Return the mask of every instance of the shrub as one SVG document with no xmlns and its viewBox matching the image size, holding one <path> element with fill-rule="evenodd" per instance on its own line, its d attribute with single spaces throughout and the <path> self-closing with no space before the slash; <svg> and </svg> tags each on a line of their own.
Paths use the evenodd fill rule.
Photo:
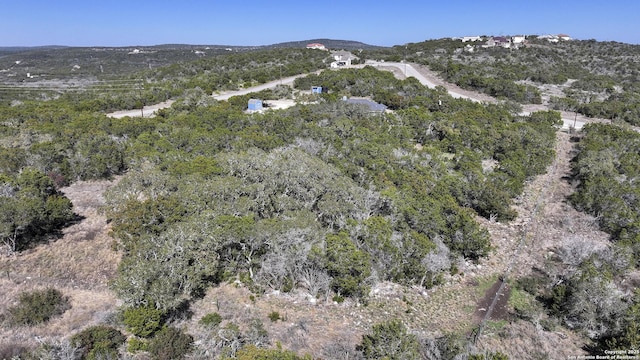
<svg viewBox="0 0 640 360">
<path fill-rule="evenodd" d="M 148 351 L 148 342 L 143 339 L 137 338 L 138 337 L 133 337 L 128 340 L 127 350 L 128 352 L 133 353 L 140 351 Z"/>
<path fill-rule="evenodd" d="M 162 328 L 162 319 L 164 315 L 164 312 L 149 306 L 145 306 L 143 307 L 132 307 L 125 310 L 124 313 L 123 323 L 127 326 L 127 330 L 137 336 L 145 338 L 149 337 Z"/>
<path fill-rule="evenodd" d="M 45 359 L 69 359 L 78 360 L 81 358 L 83 349 L 71 342 L 71 339 L 67 340 L 53 340 L 53 341 L 44 343 L 32 352 L 30 353 L 21 355 L 20 359 L 26 360 Z"/>
<path fill-rule="evenodd" d="M 0 346 L 0 359 L 20 359 L 24 355 L 29 353 L 30 349 L 24 345 L 15 343 L 8 343 Z"/>
<path fill-rule="evenodd" d="M 210 313 L 202 317 L 199 322 L 202 325 L 209 327 L 215 327 L 219 325 L 222 321 L 222 317 L 216 312 L 217 313 Z"/>
<path fill-rule="evenodd" d="M 469 360 L 509 360 L 508 356 L 500 352 L 488 352 L 484 354 L 473 354 L 468 357 Z"/>
<path fill-rule="evenodd" d="M 345 300 L 345 298 L 343 296 L 339 295 L 334 295 L 332 299 L 335 302 L 339 304 L 343 303 Z"/>
<path fill-rule="evenodd" d="M 71 308 L 68 297 L 64 296 L 60 291 L 49 287 L 48 289 L 22 293 L 19 297 L 19 305 L 9 309 L 9 317 L 11 322 L 16 325 L 24 325 L 31 326 L 46 322 L 51 318 L 62 314 L 67 310 Z"/>
<path fill-rule="evenodd" d="M 369 290 L 365 280 L 370 275 L 371 269 L 371 262 L 369 254 L 359 250 L 351 240 L 347 232 L 342 231 L 337 234 L 326 236 L 326 265 L 329 275 L 333 277 L 332 284 L 333 290 L 342 295 L 349 297 L 355 297 L 364 298 Z"/>
<path fill-rule="evenodd" d="M 171 327 L 166 327 L 157 333 L 155 337 L 149 342 L 148 350 L 154 359 L 164 360 L 165 359 L 182 359 L 185 355 L 191 351 L 193 343 L 193 337 L 190 335 L 185 333 L 178 329 Z"/>
<path fill-rule="evenodd" d="M 312 358 L 308 356 L 301 357 L 291 351 L 278 348 L 279 349 L 262 349 L 257 347 L 253 345 L 247 345 L 238 351 L 236 355 L 238 360 L 253 360 L 257 359 L 266 360 L 305 360 Z"/>
<path fill-rule="evenodd" d="M 394 320 L 382 323 L 373 326 L 372 333 L 364 335 L 361 344 L 357 347 L 363 354 L 365 359 L 378 359 L 382 358 L 391 360 L 396 359 L 400 360 L 413 359 L 419 359 L 419 344 L 415 335 L 408 332 L 406 328 L 400 321 Z"/>
<path fill-rule="evenodd" d="M 72 344 L 81 348 L 83 359 L 93 359 L 116 358 L 118 357 L 118 347 L 123 344 L 126 338 L 121 332 L 114 328 L 102 325 L 90 327 L 73 336 L 71 340 Z"/>
<path fill-rule="evenodd" d="M 273 322 L 277 321 L 281 319 L 279 312 L 275 311 L 273 311 L 268 315 L 269 319 Z"/>
</svg>

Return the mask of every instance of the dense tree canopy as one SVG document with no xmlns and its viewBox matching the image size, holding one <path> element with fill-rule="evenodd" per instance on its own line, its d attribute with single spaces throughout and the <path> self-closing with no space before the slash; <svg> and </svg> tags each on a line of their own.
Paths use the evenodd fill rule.
<svg viewBox="0 0 640 360">
<path fill-rule="evenodd" d="M 575 178 L 578 182 L 578 191 L 573 195 L 572 200 L 576 207 L 597 217 L 602 228 L 612 235 L 613 240 L 636 244 L 640 243 L 640 205 L 638 201 L 640 193 L 636 180 L 640 174 L 639 162 L 640 158 L 640 136 L 637 132 L 606 125 L 591 124 L 584 129 L 585 135 L 579 145 L 579 154 L 574 160 L 574 172 Z"/>
</svg>

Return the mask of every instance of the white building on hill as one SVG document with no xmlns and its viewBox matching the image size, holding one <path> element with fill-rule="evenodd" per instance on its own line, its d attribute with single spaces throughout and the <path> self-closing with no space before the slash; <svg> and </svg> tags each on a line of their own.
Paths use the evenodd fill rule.
<svg viewBox="0 0 640 360">
<path fill-rule="evenodd" d="M 325 46 L 325 45 L 318 43 L 309 43 L 311 44 L 307 44 L 306 48 L 308 49 L 312 49 L 327 50 Z"/>
<path fill-rule="evenodd" d="M 483 39 L 479 36 L 464 36 L 466 37 L 462 37 L 461 40 L 463 42 L 471 42 L 480 41 Z"/>
</svg>

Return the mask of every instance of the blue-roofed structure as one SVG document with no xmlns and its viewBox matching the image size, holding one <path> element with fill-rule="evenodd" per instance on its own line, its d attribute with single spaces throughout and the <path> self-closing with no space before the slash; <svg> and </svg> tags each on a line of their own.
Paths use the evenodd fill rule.
<svg viewBox="0 0 640 360">
<path fill-rule="evenodd" d="M 257 99 L 250 99 L 248 102 L 248 110 L 251 111 L 258 111 L 263 109 L 263 104 L 261 100 Z"/>
</svg>

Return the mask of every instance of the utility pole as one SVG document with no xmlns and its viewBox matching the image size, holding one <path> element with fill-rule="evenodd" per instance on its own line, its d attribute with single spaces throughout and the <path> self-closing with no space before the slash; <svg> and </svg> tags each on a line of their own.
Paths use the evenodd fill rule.
<svg viewBox="0 0 640 360">
<path fill-rule="evenodd" d="M 145 102 L 143 98 L 144 83 L 143 83 L 141 79 L 141 82 L 138 89 L 139 89 L 139 93 L 141 104 L 141 117 L 145 118 L 144 117 L 144 110 Z"/>
<path fill-rule="evenodd" d="M 407 75 L 407 71 L 406 54 L 408 46 L 406 45 L 405 44 L 404 59 L 404 74 L 406 79 Z"/>
</svg>

